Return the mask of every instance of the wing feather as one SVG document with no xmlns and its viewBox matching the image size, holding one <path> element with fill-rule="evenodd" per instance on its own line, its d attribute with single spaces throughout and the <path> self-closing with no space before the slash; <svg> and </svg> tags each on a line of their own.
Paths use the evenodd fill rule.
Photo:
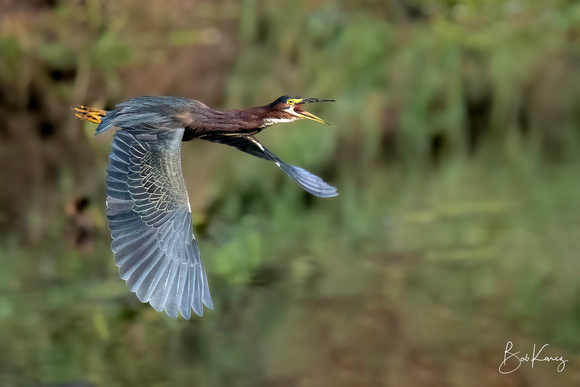
<svg viewBox="0 0 580 387">
<path fill-rule="evenodd" d="M 287 164 L 262 145 L 254 136 L 248 135 L 239 136 L 235 135 L 208 135 L 201 137 L 202 139 L 231 146 L 256 157 L 272 161 L 300 186 L 309 193 L 315 196 L 324 198 L 336 196 L 338 195 L 337 189 L 323 181 L 321 178 L 299 167 Z"/>
<path fill-rule="evenodd" d="M 191 315 L 191 309 L 200 316 L 203 312 L 203 304 L 213 309 L 206 276 L 197 244 L 193 235 L 189 201 L 181 170 L 180 149 L 184 129 L 157 129 L 139 130 L 123 129 L 115 132 L 107 174 L 107 216 L 113 240 L 112 247 L 121 277 L 126 280 L 129 288 L 143 302 L 148 302 L 158 311 L 165 310 L 168 315 L 175 318 L 179 313 L 188 320 Z M 195 283 L 206 285 L 196 287 Z"/>
</svg>

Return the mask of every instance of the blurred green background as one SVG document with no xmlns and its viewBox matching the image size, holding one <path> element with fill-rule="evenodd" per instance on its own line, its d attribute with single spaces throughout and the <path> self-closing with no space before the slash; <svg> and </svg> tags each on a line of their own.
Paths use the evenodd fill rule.
<svg viewBox="0 0 580 387">
<path fill-rule="evenodd" d="M 309 0 L 277 1 L 253 0 L 130 0 L 114 1 L 3 0 L 0 11 L 0 386 L 19 386 L 571 386 L 580 384 L 580 282 L 578 278 L 580 247 L 580 2 L 564 0 Z M 309 196 L 273 165 L 224 146 L 199 141 L 183 144 L 183 167 L 193 209 L 195 227 L 216 308 L 190 321 L 174 320 L 137 300 L 117 274 L 105 220 L 105 174 L 111 134 L 94 137 L 94 125 L 78 121 L 69 109 L 77 103 L 109 109 L 122 100 L 141 95 L 189 96 L 221 110 L 262 105 L 289 93 L 335 99 L 337 103 L 312 105 L 311 111 L 336 125 L 332 128 L 310 122 L 276 126 L 259 135 L 262 142 L 284 160 L 314 172 L 339 189 L 339 197 L 323 200 Z M 549 343 L 541 355 L 568 358 L 564 372 L 557 372 L 558 362 L 523 363 L 517 371 L 503 376 L 498 370 L 508 340 L 522 355 Z"/>
</svg>

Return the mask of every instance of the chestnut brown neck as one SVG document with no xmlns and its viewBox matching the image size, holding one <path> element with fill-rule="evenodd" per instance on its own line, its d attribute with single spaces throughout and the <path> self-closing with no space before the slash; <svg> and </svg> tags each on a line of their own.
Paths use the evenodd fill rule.
<svg viewBox="0 0 580 387">
<path fill-rule="evenodd" d="M 273 110 L 267 106 L 261 106 L 243 110 L 231 110 L 223 112 L 209 108 L 205 109 L 194 109 L 197 111 L 188 111 L 180 117 L 184 124 L 186 130 L 184 136 L 183 141 L 192 140 L 209 134 L 244 135 L 256 134 L 268 126 L 273 124 L 272 119 L 283 118 L 279 111 Z"/>
</svg>

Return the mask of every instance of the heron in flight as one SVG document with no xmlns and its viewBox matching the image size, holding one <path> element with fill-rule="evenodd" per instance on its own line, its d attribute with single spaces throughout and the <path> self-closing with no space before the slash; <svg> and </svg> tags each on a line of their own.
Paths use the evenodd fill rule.
<svg viewBox="0 0 580 387">
<path fill-rule="evenodd" d="M 96 134 L 102 133 L 113 127 L 121 128 L 114 134 L 107 172 L 107 192 L 106 214 L 113 241 L 111 246 L 121 276 L 143 304 L 149 302 L 156 311 L 164 311 L 175 319 L 179 313 L 186 319 L 190 319 L 192 308 L 197 315 L 203 315 L 203 304 L 213 310 L 207 278 L 192 228 L 191 209 L 181 167 L 181 142 L 199 139 L 231 146 L 249 154 L 273 162 L 300 186 L 312 195 L 323 198 L 337 196 L 337 190 L 315 175 L 299 167 L 287 164 L 264 147 L 254 135 L 274 124 L 306 119 L 326 124 L 324 120 L 304 110 L 303 104 L 332 100 L 285 95 L 267 105 L 241 110 L 217 111 L 194 99 L 171 97 L 140 97 L 121 102 L 112 112 L 83 106 L 74 108 L 76 117 L 98 124 Z"/>
</svg>

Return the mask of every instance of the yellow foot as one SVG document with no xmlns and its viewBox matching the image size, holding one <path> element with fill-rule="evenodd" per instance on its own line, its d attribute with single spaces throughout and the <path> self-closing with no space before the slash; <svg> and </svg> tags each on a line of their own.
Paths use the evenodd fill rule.
<svg viewBox="0 0 580 387">
<path fill-rule="evenodd" d="M 105 116 L 107 112 L 104 110 L 79 105 L 78 107 L 71 108 L 76 111 L 75 116 L 83 120 L 86 120 L 95 123 L 99 124 L 101 121 L 101 117 Z"/>
</svg>

